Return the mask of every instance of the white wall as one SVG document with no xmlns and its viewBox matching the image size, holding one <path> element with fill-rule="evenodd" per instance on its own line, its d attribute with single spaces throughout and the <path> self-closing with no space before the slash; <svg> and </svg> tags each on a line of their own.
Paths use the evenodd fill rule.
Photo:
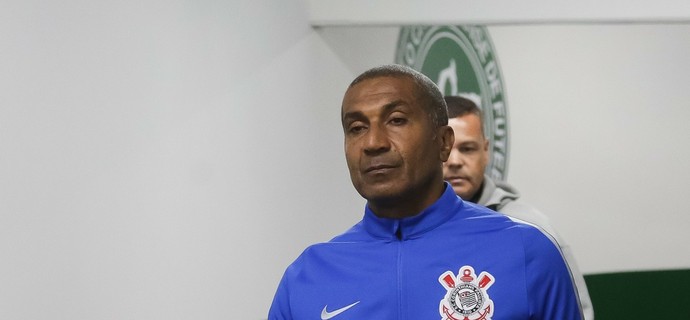
<svg viewBox="0 0 690 320">
<path fill-rule="evenodd" d="M 493 26 L 488 28 L 503 70 L 509 110 L 511 148 L 508 180 L 520 189 L 525 200 L 535 205 L 552 218 L 554 225 L 571 244 L 583 272 L 588 273 L 651 269 L 690 268 L 690 212 L 681 205 L 689 190 L 687 183 L 690 179 L 690 129 L 687 124 L 690 114 L 690 24 L 617 24 L 613 25 L 575 25 Z M 370 61 L 393 60 L 398 32 L 398 27 L 328 27 L 319 32 L 351 70 L 365 70 Z"/>
<path fill-rule="evenodd" d="M 502 63 L 509 98 L 512 129 L 512 147 L 510 179 L 524 191 L 525 198 L 549 214 L 573 247 L 584 272 L 678 268 L 690 268 L 690 211 L 681 204 L 690 189 L 687 184 L 690 179 L 690 127 L 686 124 L 690 116 L 690 25 L 686 24 L 658 25 L 552 26 L 493 27 L 490 31 Z"/>
<path fill-rule="evenodd" d="M 0 4 L 0 211 L 0 319 L 255 319 L 264 318 L 283 268 L 309 243 L 326 240 L 359 218 L 363 204 L 350 185 L 342 153 L 339 107 L 341 94 L 353 76 L 307 24 L 306 9 L 301 1 L 189 1 L 29 1 L 5 1 Z"/>
</svg>

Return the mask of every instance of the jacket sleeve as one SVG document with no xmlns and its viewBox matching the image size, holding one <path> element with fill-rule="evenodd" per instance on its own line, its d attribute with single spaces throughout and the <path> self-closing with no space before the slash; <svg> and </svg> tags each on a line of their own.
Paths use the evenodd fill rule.
<svg viewBox="0 0 690 320">
<path fill-rule="evenodd" d="M 558 234 L 549 221 L 548 217 L 532 206 L 520 201 L 511 201 L 500 208 L 500 212 L 510 217 L 519 219 L 540 228 L 556 241 L 573 277 L 578 296 L 583 309 L 583 315 L 586 320 L 594 320 L 594 314 L 593 308 L 586 283 L 568 243 Z"/>
<path fill-rule="evenodd" d="M 268 313 L 268 320 L 292 320 L 293 318 L 291 314 L 290 307 L 289 291 L 288 287 L 287 270 L 281 280 Z"/>
<path fill-rule="evenodd" d="M 525 254 L 527 290 L 530 312 L 534 319 L 550 320 L 554 319 L 563 320 L 583 320 L 581 306 L 574 285 L 572 276 L 558 247 L 552 240 L 543 234 L 537 228 L 525 228 Z"/>
<path fill-rule="evenodd" d="M 585 320 L 594 320 L 594 312 L 593 307 L 586 283 L 584 277 L 579 268 L 572 252 L 569 246 L 560 246 L 561 250 L 572 275 L 574 280 L 574 282 L 583 311 L 583 315 Z"/>
</svg>

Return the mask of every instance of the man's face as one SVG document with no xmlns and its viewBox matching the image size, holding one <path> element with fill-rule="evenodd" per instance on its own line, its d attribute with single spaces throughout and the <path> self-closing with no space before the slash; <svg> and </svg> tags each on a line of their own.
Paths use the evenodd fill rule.
<svg viewBox="0 0 690 320">
<path fill-rule="evenodd" d="M 445 152 L 441 150 L 443 143 L 439 133 L 444 130 L 434 128 L 418 96 L 416 87 L 412 79 L 405 77 L 393 77 L 387 76 L 365 80 L 348 89 L 343 99 L 342 112 L 342 122 L 345 138 L 345 154 L 352 182 L 357 191 L 370 202 L 379 203 L 402 201 L 416 204 L 427 201 L 432 190 L 442 189 L 442 169 L 441 164 L 447 157 L 452 141 L 448 142 Z M 446 140 L 452 139 L 452 135 L 446 126 Z"/>
<path fill-rule="evenodd" d="M 449 125 L 454 131 L 455 140 L 452 150 L 448 159 L 443 165 L 444 179 L 450 182 L 456 194 L 465 200 L 471 199 L 479 189 L 484 179 L 483 174 L 489 158 L 488 147 L 488 142 L 482 134 L 480 118 L 474 114 L 467 114 L 460 117 L 449 119 Z"/>
</svg>

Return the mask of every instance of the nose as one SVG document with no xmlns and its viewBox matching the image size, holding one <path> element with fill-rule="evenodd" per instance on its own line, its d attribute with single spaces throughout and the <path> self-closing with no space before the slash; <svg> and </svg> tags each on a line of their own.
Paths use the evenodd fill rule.
<svg viewBox="0 0 690 320">
<path fill-rule="evenodd" d="M 456 149 L 452 149 L 448 159 L 445 164 L 449 167 L 459 168 L 463 166 L 464 164 L 464 160 L 461 153 Z"/>
<path fill-rule="evenodd" d="M 364 144 L 364 152 L 369 155 L 381 153 L 386 151 L 390 149 L 390 142 L 387 135 L 386 130 L 377 126 L 371 126 L 366 133 Z"/>
</svg>

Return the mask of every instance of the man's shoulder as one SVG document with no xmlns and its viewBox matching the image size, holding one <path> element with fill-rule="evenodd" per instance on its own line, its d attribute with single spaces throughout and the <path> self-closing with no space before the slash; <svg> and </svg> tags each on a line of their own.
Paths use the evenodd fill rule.
<svg viewBox="0 0 690 320">
<path fill-rule="evenodd" d="M 348 250 L 347 247 L 351 247 L 359 244 L 368 242 L 371 238 L 365 230 L 361 221 L 356 224 L 344 232 L 332 238 L 331 240 L 312 244 L 305 248 L 297 259 L 298 261 L 307 258 L 311 256 L 327 254 L 332 251 Z"/>
<path fill-rule="evenodd" d="M 550 219 L 540 211 L 531 205 L 523 202 L 524 201 L 511 201 L 501 208 L 499 212 L 509 217 L 518 221 L 533 225 L 544 232 L 549 236 L 554 238 L 557 242 L 561 243 L 562 241 L 556 230 L 552 225 Z"/>
<path fill-rule="evenodd" d="M 543 223 L 548 223 L 549 221 L 548 217 L 542 213 L 542 212 L 532 205 L 521 200 L 513 200 L 505 203 L 498 211 L 499 212 L 506 215 L 535 224 L 539 225 Z"/>
<path fill-rule="evenodd" d="M 360 221 L 345 231 L 338 235 L 337 235 L 327 242 L 325 243 L 341 243 L 356 242 L 365 241 L 370 237 L 364 227 L 364 223 L 362 219 Z"/>
<path fill-rule="evenodd" d="M 310 266 L 320 265 L 324 262 L 337 260 L 347 256 L 351 256 L 352 253 L 356 253 L 356 249 L 352 248 L 354 243 L 345 241 L 332 241 L 315 243 L 306 247 L 294 261 L 287 267 L 286 274 L 294 276 L 310 268 Z"/>
<path fill-rule="evenodd" d="M 481 205 L 469 202 L 465 202 L 462 211 L 455 216 L 452 222 L 449 223 L 448 227 L 475 233 L 479 232 L 491 234 L 497 233 L 511 233 L 524 228 L 538 230 L 533 224 L 490 209 Z"/>
<path fill-rule="evenodd" d="M 506 182 L 494 180 L 485 174 L 480 196 L 477 202 L 479 204 L 490 208 L 494 210 L 498 211 L 508 203 L 517 200 L 520 196 L 519 191 L 514 187 Z"/>
<path fill-rule="evenodd" d="M 485 175 L 485 188 L 480 200 L 480 204 L 493 209 L 517 221 L 533 225 L 545 232 L 552 237 L 559 238 L 556 231 L 552 226 L 549 218 L 534 206 L 521 199 L 519 191 L 513 186 L 503 181 L 496 181 Z"/>
</svg>

